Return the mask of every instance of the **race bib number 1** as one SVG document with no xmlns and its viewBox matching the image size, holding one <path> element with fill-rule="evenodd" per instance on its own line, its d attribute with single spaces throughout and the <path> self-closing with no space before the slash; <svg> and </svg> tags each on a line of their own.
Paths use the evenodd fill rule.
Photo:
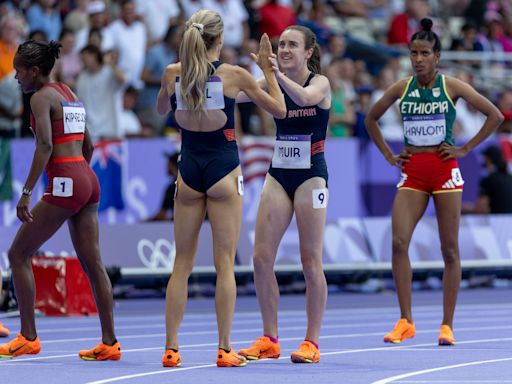
<svg viewBox="0 0 512 384">
<path fill-rule="evenodd" d="M 52 194 L 53 196 L 62 197 L 72 197 L 73 195 L 73 180 L 72 178 L 64 177 L 54 177 L 53 180 L 53 185 Z"/>
</svg>

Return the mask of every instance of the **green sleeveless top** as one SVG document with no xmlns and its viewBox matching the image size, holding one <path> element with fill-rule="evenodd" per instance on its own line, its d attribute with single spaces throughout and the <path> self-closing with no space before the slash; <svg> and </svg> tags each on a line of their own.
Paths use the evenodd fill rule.
<svg viewBox="0 0 512 384">
<path fill-rule="evenodd" d="M 427 146 L 438 145 L 444 142 L 450 145 L 454 145 L 453 134 L 453 126 L 456 115 L 456 110 L 453 102 L 446 91 L 445 76 L 441 74 L 437 74 L 433 88 L 429 89 L 419 88 L 416 76 L 412 76 L 409 80 L 399 103 L 400 110 L 402 117 L 405 146 Z"/>
</svg>

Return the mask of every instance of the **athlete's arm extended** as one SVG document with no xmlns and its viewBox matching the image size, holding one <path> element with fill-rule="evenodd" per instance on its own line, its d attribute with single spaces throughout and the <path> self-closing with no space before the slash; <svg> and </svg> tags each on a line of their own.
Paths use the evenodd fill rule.
<svg viewBox="0 0 512 384">
<path fill-rule="evenodd" d="M 277 78 L 279 83 L 287 94 L 293 101 L 296 104 L 301 107 L 317 105 L 330 96 L 330 91 L 331 89 L 329 81 L 324 75 L 317 75 L 313 78 L 308 86 L 304 87 L 292 80 L 282 73 L 278 73 Z"/>
</svg>

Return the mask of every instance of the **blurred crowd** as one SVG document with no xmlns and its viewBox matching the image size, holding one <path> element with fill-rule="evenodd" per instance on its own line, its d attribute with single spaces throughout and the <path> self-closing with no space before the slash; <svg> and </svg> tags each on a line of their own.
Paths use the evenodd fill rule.
<svg viewBox="0 0 512 384">
<path fill-rule="evenodd" d="M 258 78 L 262 73 L 250 58 L 250 52 L 257 52 L 260 35 L 265 31 L 274 43 L 287 26 L 299 23 L 315 31 L 322 50 L 322 68 L 331 83 L 333 98 L 329 131 L 330 136 L 367 138 L 364 122 L 366 112 L 392 83 L 410 73 L 407 45 L 412 34 L 419 29 L 419 21 L 426 16 L 434 19 L 435 30 L 442 38 L 443 50 L 462 53 L 479 52 L 479 56 L 461 55 L 441 63 L 443 72 L 469 82 L 493 101 L 507 117 L 499 131 L 512 133 L 512 86 L 507 79 L 512 62 L 507 53 L 512 52 L 512 0 L 116 0 L 20 0 L 0 2 L 0 137 L 22 137 L 31 135 L 28 119 L 30 94 L 22 95 L 15 79 L 12 61 L 19 43 L 27 39 L 56 40 L 62 44 L 61 55 L 51 75 L 52 80 L 66 82 L 86 105 L 88 128 L 95 139 L 122 139 L 128 137 L 150 137 L 177 134 L 172 115 L 161 117 L 156 113 L 155 104 L 162 73 L 168 64 L 178 61 L 178 50 L 185 21 L 199 8 L 210 8 L 220 13 L 225 23 L 224 47 L 221 56 L 222 61 L 243 66 Z M 249 102 L 238 106 L 236 123 L 239 134 L 272 135 L 274 127 L 270 116 Z M 480 128 L 484 118 L 462 99 L 457 104 L 456 136 L 462 140 L 471 137 Z M 380 122 L 385 137 L 390 140 L 402 140 L 402 129 L 398 108 L 388 110 Z"/>
</svg>

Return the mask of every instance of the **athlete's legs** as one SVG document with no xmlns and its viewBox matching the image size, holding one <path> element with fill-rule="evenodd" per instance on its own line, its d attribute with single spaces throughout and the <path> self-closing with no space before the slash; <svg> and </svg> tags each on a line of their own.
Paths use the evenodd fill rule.
<svg viewBox="0 0 512 384">
<path fill-rule="evenodd" d="M 115 335 L 113 317 L 113 301 L 111 284 L 100 256 L 99 241 L 98 216 L 98 204 L 92 204 L 84 207 L 67 221 L 71 238 L 74 247 L 81 264 L 89 279 L 99 314 L 102 332 L 102 342 L 107 345 L 112 345 L 116 339 Z"/>
<path fill-rule="evenodd" d="M 434 194 L 434 197 L 442 254 L 445 266 L 443 276 L 443 286 L 444 290 L 443 305 L 443 320 L 442 324 L 452 327 L 454 314 L 461 277 L 460 254 L 459 256 L 458 237 L 462 197 L 462 191 L 459 192 Z"/>
<path fill-rule="evenodd" d="M 214 261 L 216 272 L 216 288 L 215 299 L 219 339 L 219 348 L 230 349 L 230 337 L 234 310 L 236 299 L 236 285 L 234 273 L 234 261 L 239 238 L 242 215 L 242 196 L 237 192 L 238 184 L 238 178 L 241 174 L 241 169 L 238 167 L 229 174 L 213 185 L 207 192 L 207 211 L 212 230 L 213 241 Z"/>
<path fill-rule="evenodd" d="M 392 268 L 401 314 L 401 318 L 405 318 L 412 323 L 411 296 L 412 272 L 408 252 L 410 242 L 414 229 L 424 213 L 428 203 L 429 195 L 420 191 L 403 189 L 397 191 L 392 210 Z"/>
<path fill-rule="evenodd" d="M 35 298 L 35 291 L 34 278 L 30 259 L 42 244 L 46 242 L 73 213 L 72 211 L 49 204 L 43 201 L 39 201 L 31 212 L 33 216 L 33 222 L 27 223 L 23 223 L 19 229 L 8 252 L 9 260 L 17 299 L 20 312 L 21 330 L 21 334 L 27 339 L 32 340 L 37 336 L 35 324 L 34 308 Z"/>
<path fill-rule="evenodd" d="M 206 201 L 205 194 L 194 190 L 184 183 L 183 179 L 178 174 L 174 211 L 174 231 L 176 250 L 175 260 L 172 274 L 167 286 L 166 295 L 166 349 L 178 349 L 178 330 L 183 317 L 188 295 L 188 280 L 193 268 L 197 247 L 199 231 L 205 216 Z"/>
<path fill-rule="evenodd" d="M 278 337 L 277 311 L 279 296 L 279 289 L 274 270 L 274 265 L 279 244 L 293 216 L 293 206 L 291 201 L 282 186 L 271 176 L 267 174 L 259 205 L 256 226 L 254 252 L 254 279 L 257 296 L 262 316 L 264 334 L 273 337 Z"/>
<path fill-rule="evenodd" d="M 326 201 L 328 197 L 324 178 L 316 177 L 306 181 L 297 189 L 294 199 L 294 206 L 299 233 L 301 261 L 306 284 L 306 305 L 308 324 L 306 335 L 306 339 L 314 342 L 318 344 L 320 333 L 320 329 L 327 299 L 327 286 L 322 264 L 323 246 L 323 240 L 326 216 L 326 208 L 313 208 L 313 199 L 319 199 L 318 203 Z M 313 190 L 319 190 L 320 188 L 324 190 L 314 195 Z"/>
</svg>

